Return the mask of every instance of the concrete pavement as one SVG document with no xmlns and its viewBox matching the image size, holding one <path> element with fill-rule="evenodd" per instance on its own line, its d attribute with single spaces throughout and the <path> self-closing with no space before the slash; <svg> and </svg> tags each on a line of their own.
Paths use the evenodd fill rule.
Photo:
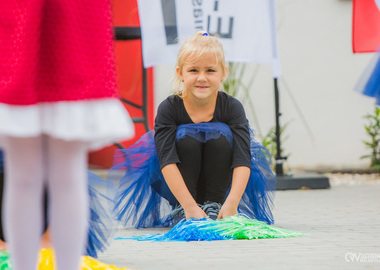
<svg viewBox="0 0 380 270">
<path fill-rule="evenodd" d="M 108 250 L 98 258 L 106 263 L 129 269 L 226 269 L 236 270 L 245 269 L 380 269 L 380 179 L 355 185 L 342 184 L 336 185 L 326 190 L 308 190 L 280 191 L 276 193 L 274 213 L 276 226 L 291 230 L 307 233 L 308 236 L 294 238 L 251 240 L 236 240 L 201 242 L 140 242 L 133 240 L 114 240 Z M 116 236 L 121 236 L 151 233 L 163 233 L 169 229 L 149 229 L 129 230 L 121 229 L 117 231 Z"/>
</svg>

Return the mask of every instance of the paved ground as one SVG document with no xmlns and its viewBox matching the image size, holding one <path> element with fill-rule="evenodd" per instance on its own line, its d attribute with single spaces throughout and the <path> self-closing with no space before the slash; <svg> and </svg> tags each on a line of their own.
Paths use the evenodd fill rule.
<svg viewBox="0 0 380 270">
<path fill-rule="evenodd" d="M 99 259 L 107 263 L 130 269 L 229 269 L 233 270 L 248 269 L 380 269 L 380 180 L 362 181 L 358 184 L 339 181 L 328 190 L 313 190 L 279 191 L 276 195 L 274 213 L 276 226 L 305 233 L 309 236 L 294 238 L 254 240 L 237 240 L 202 242 L 140 242 L 132 240 L 114 240 L 109 248 L 105 253 L 101 254 Z M 126 230 L 122 229 L 117 232 L 117 236 L 167 232 L 163 229 Z"/>
</svg>

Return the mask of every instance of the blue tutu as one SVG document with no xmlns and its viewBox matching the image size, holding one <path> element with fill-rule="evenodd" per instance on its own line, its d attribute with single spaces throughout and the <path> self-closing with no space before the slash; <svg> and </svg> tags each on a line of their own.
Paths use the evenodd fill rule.
<svg viewBox="0 0 380 270">
<path fill-rule="evenodd" d="M 166 227 L 175 225 L 171 214 L 178 202 L 167 185 L 161 172 L 154 142 L 154 130 L 145 134 L 133 145 L 126 149 L 116 150 L 114 160 L 114 166 L 109 170 L 108 180 L 118 183 L 114 201 L 114 211 L 116 218 L 126 227 L 142 228 L 147 227 Z M 268 151 L 254 139 L 254 134 L 250 129 L 251 167 L 251 172 L 247 186 L 239 205 L 238 212 L 244 214 L 250 218 L 256 219 L 270 224 L 274 222 L 271 210 L 276 182 L 275 177 L 270 169 L 270 156 Z M 221 123 L 198 123 L 178 126 L 176 136 L 177 141 L 186 136 L 190 136 L 203 143 L 211 139 L 218 139 L 222 134 L 233 147 L 233 137 L 228 125 Z"/>
<path fill-rule="evenodd" d="M 116 224 L 111 216 L 109 209 L 111 208 L 112 200 L 105 194 L 115 188 L 112 183 L 101 178 L 88 170 L 88 186 L 89 194 L 90 216 L 87 245 L 86 246 L 86 255 L 96 258 L 98 253 L 104 251 L 109 245 L 112 238 L 113 234 L 116 229 Z"/>
<path fill-rule="evenodd" d="M 376 100 L 376 104 L 380 106 L 380 49 L 379 49 L 375 56 L 371 61 L 369 65 L 366 68 L 355 88 L 358 91 L 367 96 L 374 97 Z"/>
<path fill-rule="evenodd" d="M 117 219 L 121 221 L 127 227 L 165 227 L 173 225 L 173 221 L 170 214 L 176 204 L 176 199 L 171 193 L 160 170 L 159 163 L 154 142 L 154 131 L 150 131 L 142 136 L 135 144 L 126 149 L 115 151 L 114 161 L 114 165 L 109 171 L 107 179 L 115 182 L 118 186 L 114 199 L 115 204 L 114 211 Z"/>
</svg>

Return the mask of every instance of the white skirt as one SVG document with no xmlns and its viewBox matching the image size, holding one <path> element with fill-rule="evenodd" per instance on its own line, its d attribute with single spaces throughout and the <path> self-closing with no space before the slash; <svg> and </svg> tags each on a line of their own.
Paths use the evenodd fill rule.
<svg viewBox="0 0 380 270">
<path fill-rule="evenodd" d="M 73 101 L 66 101 L 47 103 L 41 103 L 36 105 L 20 106 L 11 105 L 0 103 L 0 144 L 5 136 L 25 138 L 30 137 L 35 137 L 43 134 L 60 139 L 70 141 L 80 141 L 87 142 L 91 150 L 98 149 L 111 144 L 116 141 L 125 140 L 134 136 L 134 128 L 132 120 L 122 104 L 117 98 L 106 98 L 104 99 Z"/>
</svg>

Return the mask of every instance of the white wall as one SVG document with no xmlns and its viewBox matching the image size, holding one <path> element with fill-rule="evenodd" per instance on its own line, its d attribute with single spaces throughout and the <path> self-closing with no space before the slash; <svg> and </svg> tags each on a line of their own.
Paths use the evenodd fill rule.
<svg viewBox="0 0 380 270">
<path fill-rule="evenodd" d="M 374 100 L 358 93 L 353 90 L 354 86 L 373 54 L 353 54 L 351 45 L 352 11 L 352 2 L 348 0 L 277 0 L 278 37 L 280 58 L 283 74 L 279 82 L 280 89 L 281 123 L 288 123 L 284 136 L 288 137 L 283 143 L 285 151 L 290 154 L 287 164 L 290 168 L 310 168 L 331 167 L 335 168 L 352 167 L 365 167 L 369 162 L 358 158 L 369 151 L 363 147 L 362 140 L 366 139 L 363 116 L 373 111 L 374 107 Z M 248 65 L 251 72 L 247 72 L 246 82 L 252 74 L 254 69 L 258 68 L 257 76 L 250 90 L 260 128 L 264 134 L 275 125 L 273 80 L 270 67 L 266 66 Z M 156 104 L 160 103 L 165 97 L 171 93 L 171 88 L 174 66 L 161 66 L 156 68 L 155 76 L 156 90 Z M 305 125 L 301 116 L 292 100 L 292 95 L 308 125 Z M 251 123 L 257 129 L 253 121 L 249 107 L 245 106 Z"/>
</svg>

